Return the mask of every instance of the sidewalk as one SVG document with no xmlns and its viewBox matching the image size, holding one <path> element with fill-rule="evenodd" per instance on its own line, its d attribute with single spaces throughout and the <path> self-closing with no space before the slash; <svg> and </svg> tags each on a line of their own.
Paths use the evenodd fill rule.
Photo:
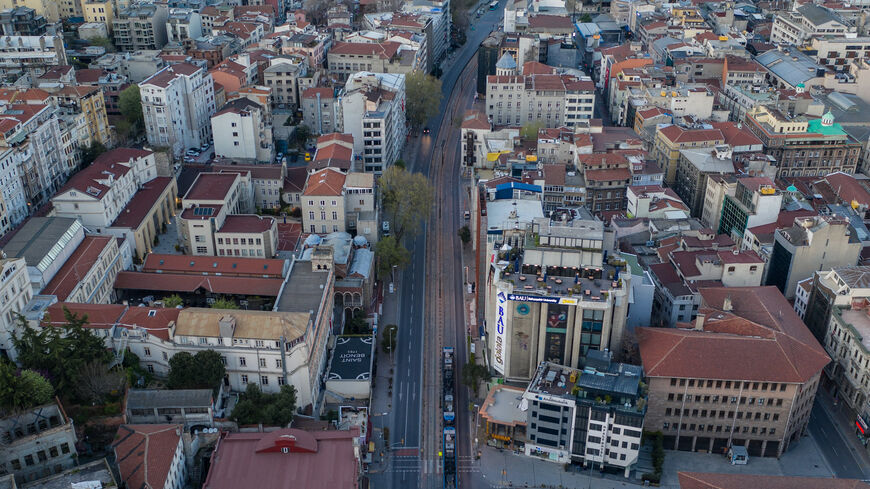
<svg viewBox="0 0 870 489">
<path fill-rule="evenodd" d="M 370 474 L 382 473 L 389 466 L 389 453 L 384 435 L 383 428 L 389 426 L 392 419 L 392 400 L 391 383 L 393 366 L 391 362 L 390 354 L 384 351 L 382 345 L 384 329 L 387 324 L 399 324 L 396 315 L 396 303 L 398 295 L 389 293 L 387 284 L 380 288 L 383 292 L 382 302 L 380 304 L 380 315 L 378 332 L 376 340 L 375 368 L 376 374 L 372 391 L 371 411 L 370 415 L 372 422 L 372 439 L 375 443 L 375 449 L 369 469 Z"/>
<path fill-rule="evenodd" d="M 832 396 L 826 388 L 820 386 L 817 392 L 816 398 L 816 402 L 830 415 L 834 425 L 848 445 L 852 452 L 863 466 L 864 470 L 866 476 L 870 477 L 870 452 L 859 442 L 855 433 L 855 420 L 845 403 L 841 401 L 836 405 L 834 405 Z"/>
</svg>

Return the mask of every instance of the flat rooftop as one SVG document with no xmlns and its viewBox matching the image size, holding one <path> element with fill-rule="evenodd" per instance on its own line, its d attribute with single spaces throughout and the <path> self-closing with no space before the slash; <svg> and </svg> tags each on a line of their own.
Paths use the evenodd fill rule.
<svg viewBox="0 0 870 489">
<path fill-rule="evenodd" d="M 489 392 L 483 404 L 480 409 L 481 416 L 494 423 L 514 426 L 527 424 L 527 413 L 519 408 L 522 400 L 524 390 L 520 388 L 501 384 L 503 385 L 495 385 Z"/>
<path fill-rule="evenodd" d="M 519 272 L 504 273 L 501 280 L 511 282 L 514 286 L 514 294 L 582 296 L 584 300 L 604 300 L 602 292 L 621 288 L 621 282 L 617 276 L 615 267 L 605 264 L 599 267 L 542 266 L 535 264 L 521 264 Z M 608 279 L 612 271 L 614 278 Z"/>
<path fill-rule="evenodd" d="M 77 232 L 83 228 L 78 220 L 73 218 L 45 217 L 33 217 L 22 226 L 2 249 L 10 257 L 24 258 L 29 266 L 43 268 L 41 262 L 56 247 L 62 249 Z M 53 257 L 46 266 L 53 261 Z M 55 251 L 59 253 L 59 249 Z"/>
<path fill-rule="evenodd" d="M 310 261 L 297 261 L 293 266 L 277 303 L 277 310 L 284 312 L 310 312 L 313 316 L 317 314 L 330 274 L 322 271 L 312 271 L 312 265 Z"/>
<path fill-rule="evenodd" d="M 109 465 L 105 458 L 83 465 L 74 467 L 56 475 L 38 480 L 29 484 L 20 485 L 21 489 L 68 489 L 78 487 L 77 484 L 84 484 L 80 487 L 94 487 L 111 488 L 118 487 Z M 101 485 L 95 485 L 94 482 L 98 482 Z"/>
<path fill-rule="evenodd" d="M 860 342 L 865 350 L 870 350 L 870 310 L 864 309 L 845 309 L 841 311 L 841 316 L 843 321 L 851 325 L 854 329 L 858 336 L 855 339 Z"/>
<path fill-rule="evenodd" d="M 128 394 L 127 401 L 128 408 L 161 408 L 172 407 L 176 408 L 189 407 L 206 407 L 211 405 L 213 400 L 212 390 L 208 389 L 180 389 L 176 390 L 160 389 L 131 389 Z"/>
</svg>

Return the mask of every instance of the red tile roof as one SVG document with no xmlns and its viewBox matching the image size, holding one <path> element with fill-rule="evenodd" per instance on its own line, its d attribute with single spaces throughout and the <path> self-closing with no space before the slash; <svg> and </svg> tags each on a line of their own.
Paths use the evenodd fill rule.
<svg viewBox="0 0 870 489">
<path fill-rule="evenodd" d="M 338 196 L 342 194 L 343 189 L 346 178 L 346 174 L 332 168 L 325 168 L 310 175 L 302 194 L 306 196 L 319 196 L 323 195 Z"/>
<path fill-rule="evenodd" d="M 551 66 L 541 63 L 537 61 L 528 61 L 523 64 L 522 71 L 522 75 L 541 74 L 555 74 L 555 68 Z"/>
<path fill-rule="evenodd" d="M 720 130 L 716 129 L 686 129 L 676 125 L 671 125 L 660 129 L 659 132 L 669 140 L 676 143 L 701 142 L 711 142 L 719 140 L 724 140 L 724 136 Z"/>
<path fill-rule="evenodd" d="M 150 211 L 158 201 L 163 193 L 175 180 L 171 177 L 158 177 L 146 183 L 140 188 L 111 225 L 111 227 L 121 227 L 135 229 L 139 227 Z M 174 205 L 173 201 L 170 205 Z"/>
<path fill-rule="evenodd" d="M 268 231 L 274 226 L 276 221 L 273 217 L 253 215 L 230 215 L 226 217 L 223 226 L 215 233 L 260 233 Z"/>
<path fill-rule="evenodd" d="M 473 110 L 469 110 L 465 112 L 461 126 L 462 129 L 468 129 L 487 130 L 491 129 L 491 125 L 488 120 L 485 114 L 481 112 Z"/>
<path fill-rule="evenodd" d="M 317 145 L 319 146 L 326 142 L 333 141 L 342 141 L 353 145 L 353 135 L 346 133 L 330 133 L 321 136 L 317 138 Z"/>
<path fill-rule="evenodd" d="M 736 122 L 713 122 L 711 125 L 716 129 L 720 130 L 724 137 L 725 143 L 734 146 L 760 146 L 764 143 L 745 127 L 738 127 Z"/>
<path fill-rule="evenodd" d="M 359 436 L 359 429 L 328 431 L 306 431 L 290 428 L 267 433 L 222 433 L 212 456 L 210 470 L 202 489 L 236 489 L 242 487 L 255 487 L 259 489 L 281 489 L 291 487 L 311 489 L 358 488 L 358 463 L 354 455 L 353 438 Z M 280 452 L 283 447 L 289 448 L 289 454 Z"/>
<path fill-rule="evenodd" d="M 78 303 L 56 302 L 48 307 L 40 322 L 41 324 L 49 326 L 63 326 L 67 324 L 64 313 L 64 309 L 68 309 L 72 313 L 81 318 L 86 317 L 87 323 L 86 328 L 101 329 L 109 329 L 120 320 L 128 306 L 117 304 L 100 304 Z"/>
<path fill-rule="evenodd" d="M 831 360 L 776 287 L 763 287 L 716 287 L 699 289 L 703 303 L 699 312 L 706 316 L 702 331 L 691 329 L 691 325 L 685 324 L 677 328 L 637 328 L 641 356 L 647 375 L 651 377 L 665 377 L 805 383 L 819 372 Z M 731 310 L 726 312 L 723 308 L 726 299 L 730 300 Z"/>
<path fill-rule="evenodd" d="M 564 164 L 548 164 L 542 166 L 544 180 L 546 185 L 555 186 L 561 186 L 565 185 L 566 177 L 566 168 Z"/>
<path fill-rule="evenodd" d="M 282 278 L 285 261 L 280 259 L 271 259 L 236 257 L 211 257 L 152 253 L 147 255 L 142 268 L 143 272 L 156 273 L 171 273 L 190 274 L 200 276 L 206 275 L 239 276 Z"/>
<path fill-rule="evenodd" d="M 201 289 L 208 292 L 218 294 L 277 296 L 284 279 L 276 278 L 257 278 L 247 277 L 203 275 L 192 275 L 169 273 L 150 273 L 142 272 L 120 271 L 114 285 L 116 289 L 193 293 Z"/>
<path fill-rule="evenodd" d="M 630 180 L 631 176 L 631 171 L 627 168 L 616 168 L 614 169 L 590 170 L 586 170 L 584 174 L 587 181 L 607 181 L 626 180 Z"/>
<path fill-rule="evenodd" d="M 79 283 L 91 269 L 98 259 L 100 255 L 113 241 L 113 237 L 101 236 L 86 236 L 81 243 L 49 283 L 39 292 L 44 295 L 56 295 L 59 301 L 65 301 Z"/>
<path fill-rule="evenodd" d="M 113 447 L 122 483 L 127 487 L 140 489 L 147 488 L 161 488 L 165 486 L 170 470 L 181 440 L 183 425 L 154 424 L 156 425 L 120 425 Z"/>
<path fill-rule="evenodd" d="M 340 55 L 360 56 L 367 55 L 377 56 L 383 59 L 390 59 L 394 57 L 398 51 L 400 44 L 393 41 L 387 41 L 380 43 L 351 43 L 338 41 L 334 43 L 332 48 L 329 50 L 329 54 Z"/>
<path fill-rule="evenodd" d="M 326 87 L 314 87 L 306 89 L 302 93 L 302 99 L 315 99 L 319 93 L 321 99 L 330 99 L 334 98 L 334 90 L 330 88 Z"/>
<path fill-rule="evenodd" d="M 857 201 L 859 204 L 870 205 L 870 193 L 867 188 L 851 175 L 841 172 L 835 172 L 824 177 L 828 184 L 841 201 L 848 202 Z"/>
<path fill-rule="evenodd" d="M 97 84 L 102 76 L 106 75 L 108 73 L 104 70 L 100 69 L 81 69 L 76 71 L 75 75 L 77 83 L 86 84 Z"/>
<path fill-rule="evenodd" d="M 207 220 L 218 214 L 223 207 L 222 205 L 213 205 L 205 204 L 203 205 L 194 205 L 183 210 L 180 216 L 182 219 L 189 220 Z M 207 208 L 213 210 L 207 214 L 198 214 L 196 209 Z"/>
<path fill-rule="evenodd" d="M 570 17 L 566 16 L 548 15 L 530 15 L 528 22 L 529 28 L 545 28 L 572 29 L 573 27 Z"/>
<path fill-rule="evenodd" d="M 199 174 L 189 190 L 184 197 L 185 200 L 208 200 L 217 201 L 226 199 L 231 188 L 234 183 L 239 177 L 237 174 L 203 172 Z"/>
<path fill-rule="evenodd" d="M 746 474 L 678 472 L 679 489 L 747 489 L 752 488 L 775 489 L 870 489 L 870 485 L 861 480 L 819 477 L 774 476 L 766 475 L 756 475 Z"/>
<path fill-rule="evenodd" d="M 287 173 L 284 180 L 283 188 L 283 192 L 297 192 L 301 193 L 304 187 L 307 176 L 307 168 L 302 167 L 287 168 Z"/>
<path fill-rule="evenodd" d="M 143 84 L 149 84 L 164 88 L 168 87 L 172 81 L 180 76 L 190 76 L 197 72 L 200 68 L 188 63 L 176 63 L 163 69 L 144 81 Z"/>
</svg>

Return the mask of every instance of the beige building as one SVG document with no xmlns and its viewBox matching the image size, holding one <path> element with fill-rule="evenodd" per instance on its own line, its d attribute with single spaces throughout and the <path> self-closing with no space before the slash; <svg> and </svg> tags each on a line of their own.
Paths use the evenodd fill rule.
<svg viewBox="0 0 870 489">
<path fill-rule="evenodd" d="M 797 281 L 811 276 L 816 271 L 857 264 L 863 246 L 848 221 L 836 217 L 818 216 L 801 218 L 796 218 L 793 226 L 776 230 L 774 248 L 770 259 L 766 284 L 777 286 L 787 298 L 793 298 Z"/>
<path fill-rule="evenodd" d="M 85 22 L 94 23 L 101 23 L 107 26 L 108 31 L 111 32 L 114 18 L 113 9 L 113 0 L 107 0 L 103 1 L 95 0 L 89 1 L 82 1 L 82 6 Z"/>
<path fill-rule="evenodd" d="M 281 193 L 284 183 L 284 179 L 287 173 L 286 165 L 279 164 L 238 165 L 233 164 L 213 164 L 212 170 L 219 173 L 234 173 L 249 174 L 253 192 L 252 198 L 255 207 L 263 209 L 277 209 L 281 207 Z"/>
<path fill-rule="evenodd" d="M 264 84 L 271 89 L 271 102 L 273 107 L 294 109 L 298 107 L 300 94 L 305 90 L 317 84 L 319 77 L 319 72 L 308 68 L 305 57 L 300 55 L 289 55 L 275 57 L 269 60 L 269 65 L 262 71 Z"/>
<path fill-rule="evenodd" d="M 819 36 L 846 37 L 846 33 L 855 33 L 856 29 L 854 25 L 842 19 L 839 15 L 824 7 L 810 3 L 801 6 L 790 12 L 780 12 L 775 16 L 770 36 L 770 42 L 777 44 L 789 44 L 798 46 L 802 45 L 811 38 Z"/>
<path fill-rule="evenodd" d="M 646 429 L 663 431 L 665 448 L 723 454 L 732 446 L 745 446 L 751 456 L 778 457 L 805 434 L 822 370 L 831 360 L 779 291 L 772 287 L 717 287 L 699 289 L 702 301 L 695 323 L 680 323 L 677 328 L 638 328 L 640 353 L 649 383 L 649 400 L 645 423 Z"/>
<path fill-rule="evenodd" d="M 407 74 L 422 67 L 421 51 L 406 45 L 391 41 L 384 42 L 335 42 L 327 54 L 329 74 L 341 81 L 345 80 L 352 74 L 362 71 L 382 73 Z"/>
<path fill-rule="evenodd" d="M 301 197 L 303 226 L 303 232 L 323 234 L 346 231 L 345 200 L 344 186 L 348 175 L 332 167 L 327 167 L 310 174 L 307 181 Z"/>
<path fill-rule="evenodd" d="M 79 0 L 0 0 L 0 9 L 12 9 L 18 7 L 25 7 L 33 9 L 35 14 L 43 16 L 49 23 L 57 22 L 62 18 L 74 16 L 81 16 L 81 6 Z"/>
<path fill-rule="evenodd" d="M 377 242 L 379 237 L 378 228 L 379 224 L 375 178 L 371 173 L 351 172 L 346 175 L 344 187 L 346 218 L 346 228 L 350 231 L 356 231 L 357 235 L 365 236 L 369 243 L 373 244 Z"/>
<path fill-rule="evenodd" d="M 706 185 L 703 208 L 701 216 L 701 220 L 702 224 L 711 229 L 718 229 L 724 201 L 726 195 L 734 196 L 736 191 L 736 186 L 737 180 L 735 175 L 709 175 L 706 181 Z"/>
<path fill-rule="evenodd" d="M 496 125 L 512 125 L 519 126 L 534 122 L 541 122 L 547 127 L 571 126 L 592 118 L 595 97 L 594 82 L 567 75 L 545 74 L 533 74 L 531 75 L 491 75 L 487 77 L 486 98 L 486 116 Z"/>
<path fill-rule="evenodd" d="M 278 241 L 277 220 L 269 216 L 247 215 L 228 215 L 223 221 L 222 225 L 212 232 L 216 250 L 215 256 L 233 256 L 267 258 L 274 257 L 277 253 Z"/>
</svg>

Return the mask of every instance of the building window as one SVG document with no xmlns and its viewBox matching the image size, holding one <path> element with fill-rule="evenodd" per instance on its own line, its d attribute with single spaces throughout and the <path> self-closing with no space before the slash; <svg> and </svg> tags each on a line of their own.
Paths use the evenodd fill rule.
<svg viewBox="0 0 870 489">
<path fill-rule="evenodd" d="M 144 350 L 144 355 L 146 356 L 150 356 L 151 354 L 150 348 L 149 347 L 145 347 Z"/>
<path fill-rule="evenodd" d="M 240 377 L 242 384 L 247 384 L 248 382 L 248 377 L 246 374 L 242 374 Z"/>
<path fill-rule="evenodd" d="M 147 367 L 147 371 L 150 373 L 154 373 L 154 368 L 152 364 L 149 364 L 145 367 Z"/>
<path fill-rule="evenodd" d="M 285 381 L 283 377 L 282 376 L 278 376 L 277 381 L 278 386 L 282 386 L 285 385 Z"/>
<path fill-rule="evenodd" d="M 261 376 L 261 385 L 268 385 L 268 376 Z"/>
<path fill-rule="evenodd" d="M 259 366 L 265 368 L 266 366 L 266 359 L 264 358 L 260 358 L 259 361 Z"/>
<path fill-rule="evenodd" d="M 240 357 L 239 360 L 239 365 L 243 367 L 246 366 L 246 358 L 244 357 Z"/>
</svg>

